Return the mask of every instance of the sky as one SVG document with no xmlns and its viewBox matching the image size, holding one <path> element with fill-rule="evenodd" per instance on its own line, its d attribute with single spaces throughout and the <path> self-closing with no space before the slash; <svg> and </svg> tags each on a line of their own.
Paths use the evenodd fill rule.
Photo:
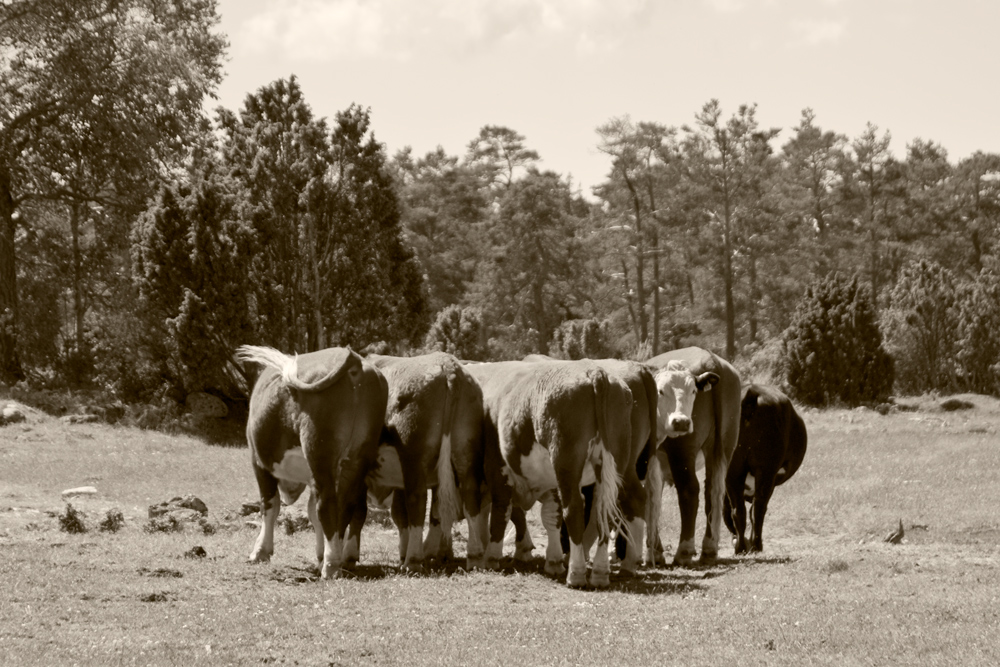
<svg viewBox="0 0 1000 667">
<path fill-rule="evenodd" d="M 742 104 L 756 104 L 760 126 L 781 128 L 776 149 L 789 139 L 805 108 L 813 109 L 818 126 L 856 139 L 870 122 L 893 137 L 889 148 L 896 157 L 905 158 L 907 145 L 917 138 L 942 145 L 953 163 L 979 151 L 1000 153 L 1000 3 L 995 0 L 542 0 L 219 0 L 221 27 L 231 45 L 217 104 L 238 111 L 247 95 L 276 80 L 295 75 L 315 116 L 329 119 L 354 102 L 371 109 L 372 130 L 391 155 L 409 145 L 418 157 L 439 147 L 460 157 L 485 124 L 515 129 L 541 157 L 540 167 L 567 176 L 585 197 L 604 180 L 612 164 L 598 149 L 597 127 L 621 116 L 678 127 L 693 124 L 695 115 L 710 99 L 718 99 L 727 118 Z"/>
</svg>

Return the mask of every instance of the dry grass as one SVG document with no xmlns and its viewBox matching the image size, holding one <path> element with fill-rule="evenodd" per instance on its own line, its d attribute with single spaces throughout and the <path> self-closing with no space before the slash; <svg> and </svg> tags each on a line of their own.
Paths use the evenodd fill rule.
<svg viewBox="0 0 1000 667">
<path fill-rule="evenodd" d="M 417 578 L 396 573 L 395 530 L 373 524 L 363 533 L 362 564 L 353 578 L 319 582 L 311 533 L 278 534 L 274 562 L 255 566 L 244 562 L 256 533 L 239 514 L 240 506 L 257 495 L 245 450 L 212 447 L 194 439 L 94 424 L 70 425 L 34 412 L 26 423 L 0 427 L 0 650 L 4 665 L 108 664 L 491 665 L 610 664 L 873 665 L 1000 664 L 1000 524 L 995 511 L 1000 495 L 1000 404 L 990 398 L 964 396 L 975 408 L 947 413 L 933 397 L 904 402 L 917 409 L 883 416 L 870 411 L 804 411 L 810 437 L 809 451 L 798 475 L 776 491 L 765 526 L 765 554 L 737 559 L 724 547 L 722 562 L 709 568 L 647 570 L 639 580 L 614 581 L 608 592 L 574 591 L 541 575 L 541 561 L 496 573 L 466 573 L 451 567 Z M 145 533 L 146 506 L 192 493 L 208 504 L 212 535 L 193 523 L 179 533 Z M 62 489 L 95 485 L 98 496 L 71 500 L 90 530 L 80 536 L 59 531 Z M 664 536 L 677 540 L 676 504 L 668 494 L 663 521 Z M 116 534 L 96 529 L 112 510 L 122 511 L 124 524 Z M 907 533 L 903 545 L 889 545 L 881 540 L 902 520 Z"/>
</svg>

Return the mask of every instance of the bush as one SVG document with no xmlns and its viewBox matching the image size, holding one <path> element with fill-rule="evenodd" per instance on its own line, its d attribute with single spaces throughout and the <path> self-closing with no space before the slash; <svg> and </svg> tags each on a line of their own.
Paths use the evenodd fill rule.
<svg viewBox="0 0 1000 667">
<path fill-rule="evenodd" d="M 549 354 L 557 358 L 574 360 L 587 358 L 592 359 L 602 359 L 614 357 L 615 353 L 608 342 L 608 323 L 590 319 L 586 320 L 568 320 L 561 323 L 553 333 L 553 338 L 549 347 Z"/>
<path fill-rule="evenodd" d="M 483 321 L 481 312 L 475 308 L 463 308 L 457 305 L 451 305 L 439 312 L 425 339 L 425 348 L 430 351 L 443 351 L 465 360 L 476 361 L 483 361 L 488 358 Z"/>
<path fill-rule="evenodd" d="M 883 348 L 881 333 L 877 325 L 872 297 L 866 285 L 862 285 L 857 278 L 844 279 L 839 274 L 811 285 L 794 313 L 792 323 L 781 336 L 787 367 L 787 384 L 792 397 L 808 405 L 822 406 L 839 403 L 850 406 L 883 402 L 892 390 L 894 375 L 893 360 Z"/>
<path fill-rule="evenodd" d="M 88 532 L 83 519 L 83 515 L 75 509 L 72 505 L 67 503 L 65 510 L 58 518 L 61 531 L 73 534 L 82 534 Z"/>
<path fill-rule="evenodd" d="M 1000 275 L 984 270 L 975 281 L 960 292 L 958 315 L 960 338 L 957 343 L 956 358 L 960 382 L 967 391 L 1000 396 Z"/>
<path fill-rule="evenodd" d="M 103 532 L 117 533 L 124 525 L 124 517 L 122 512 L 118 509 L 108 509 L 104 519 L 99 523 L 99 530 Z"/>
<path fill-rule="evenodd" d="M 954 275 L 942 266 L 925 259 L 906 266 L 891 293 L 890 306 L 884 317 L 887 348 L 895 362 L 897 388 L 902 392 L 915 394 L 930 391 L 950 391 L 956 389 L 957 367 L 958 291 Z"/>
</svg>

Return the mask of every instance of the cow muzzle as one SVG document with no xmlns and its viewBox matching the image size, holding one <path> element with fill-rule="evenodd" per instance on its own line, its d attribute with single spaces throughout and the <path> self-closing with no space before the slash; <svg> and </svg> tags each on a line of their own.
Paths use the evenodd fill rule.
<svg viewBox="0 0 1000 667">
<path fill-rule="evenodd" d="M 669 417 L 667 423 L 669 434 L 672 437 L 676 437 L 686 435 L 690 433 L 692 429 L 692 419 L 682 414 L 674 414 Z"/>
</svg>

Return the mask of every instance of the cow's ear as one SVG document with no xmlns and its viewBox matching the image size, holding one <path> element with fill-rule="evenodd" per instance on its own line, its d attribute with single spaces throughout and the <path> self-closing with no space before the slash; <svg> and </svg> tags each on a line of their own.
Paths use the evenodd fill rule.
<svg viewBox="0 0 1000 667">
<path fill-rule="evenodd" d="M 700 375 L 696 378 L 697 391 L 709 391 L 720 379 L 716 373 L 711 372 L 707 372 Z"/>
</svg>

